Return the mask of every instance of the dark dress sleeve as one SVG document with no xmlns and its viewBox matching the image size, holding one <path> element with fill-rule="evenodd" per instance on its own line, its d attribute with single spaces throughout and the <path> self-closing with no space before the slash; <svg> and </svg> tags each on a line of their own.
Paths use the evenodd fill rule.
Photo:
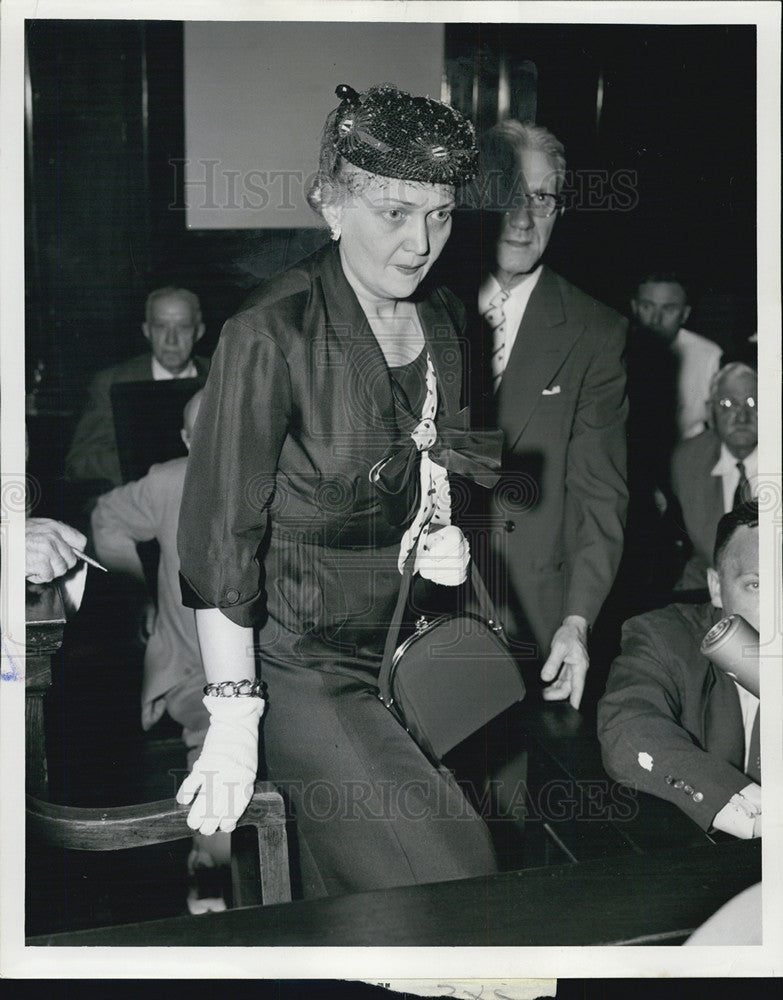
<svg viewBox="0 0 783 1000">
<path fill-rule="evenodd" d="M 206 385 L 193 436 L 180 515 L 178 538 L 184 604 L 190 607 L 216 607 L 238 625 L 248 627 L 264 623 L 266 606 L 261 557 L 257 554 L 269 527 L 269 509 L 274 495 L 277 463 L 291 420 L 292 390 L 288 363 L 279 345 L 262 329 L 256 329 L 252 322 L 261 325 L 258 314 L 245 313 L 228 321 L 223 330 Z"/>
</svg>

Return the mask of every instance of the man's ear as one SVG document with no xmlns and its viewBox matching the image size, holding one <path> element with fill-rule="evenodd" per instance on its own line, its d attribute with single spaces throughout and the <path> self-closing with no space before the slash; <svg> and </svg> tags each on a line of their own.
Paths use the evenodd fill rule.
<svg viewBox="0 0 783 1000">
<path fill-rule="evenodd" d="M 682 324 L 686 323 L 691 313 L 691 305 L 686 305 L 683 312 Z"/>
<path fill-rule="evenodd" d="M 145 321 L 142 325 L 142 329 L 144 337 L 149 341 L 151 341 L 151 336 L 148 323 Z"/>
<path fill-rule="evenodd" d="M 194 343 L 201 339 L 205 331 L 205 324 L 200 322 L 196 328 L 196 332 L 194 340 Z"/>
<path fill-rule="evenodd" d="M 713 567 L 707 568 L 707 581 L 711 602 L 713 606 L 719 609 L 723 608 L 719 575 Z"/>
<path fill-rule="evenodd" d="M 181 438 L 185 446 L 188 451 L 190 450 L 190 436 L 185 428 L 181 428 L 180 433 Z"/>
<path fill-rule="evenodd" d="M 637 301 L 634 296 L 630 301 L 631 309 L 633 313 L 634 317 L 638 318 L 638 306 Z"/>
</svg>

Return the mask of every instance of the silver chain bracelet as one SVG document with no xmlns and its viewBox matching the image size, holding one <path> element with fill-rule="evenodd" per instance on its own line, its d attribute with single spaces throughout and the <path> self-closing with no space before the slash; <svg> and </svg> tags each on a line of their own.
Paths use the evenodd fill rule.
<svg viewBox="0 0 783 1000">
<path fill-rule="evenodd" d="M 225 681 L 217 683 L 209 683 L 202 689 L 205 695 L 211 695 L 224 698 L 229 697 L 256 697 L 263 698 L 262 683 L 259 679 L 244 679 L 239 681 Z"/>
</svg>

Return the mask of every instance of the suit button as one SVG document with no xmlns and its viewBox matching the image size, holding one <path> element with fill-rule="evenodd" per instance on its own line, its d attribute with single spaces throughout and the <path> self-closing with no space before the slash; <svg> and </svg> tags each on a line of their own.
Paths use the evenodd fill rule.
<svg viewBox="0 0 783 1000">
<path fill-rule="evenodd" d="M 675 779 L 674 778 L 671 774 L 665 776 L 665 782 L 669 785 L 675 784 L 674 783 Z"/>
<path fill-rule="evenodd" d="M 693 800 L 695 803 L 699 803 L 703 801 L 704 795 L 700 792 L 695 792 L 693 795 Z"/>
<path fill-rule="evenodd" d="M 682 779 L 679 779 L 674 782 L 674 788 L 677 789 L 681 789 L 683 788 L 685 783 Z"/>
<path fill-rule="evenodd" d="M 683 789 L 686 795 L 690 795 L 689 796 L 693 794 L 693 788 L 687 784 L 686 784 Z"/>
<path fill-rule="evenodd" d="M 512 520 L 507 520 L 504 525 L 504 530 L 507 532 L 513 532 L 515 529 L 515 522 Z"/>
<path fill-rule="evenodd" d="M 232 605 L 236 604 L 239 599 L 239 592 L 233 588 L 228 588 L 225 593 L 225 600 L 227 604 Z"/>
</svg>

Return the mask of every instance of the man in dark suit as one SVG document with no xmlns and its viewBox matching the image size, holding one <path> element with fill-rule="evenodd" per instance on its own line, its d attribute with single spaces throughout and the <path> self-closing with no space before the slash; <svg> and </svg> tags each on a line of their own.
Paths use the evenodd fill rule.
<svg viewBox="0 0 783 1000">
<path fill-rule="evenodd" d="M 198 297 L 189 290 L 169 286 L 152 291 L 147 299 L 142 330 L 151 347 L 151 352 L 102 370 L 95 377 L 90 387 L 87 406 L 78 424 L 66 460 L 66 477 L 73 481 L 100 481 L 101 491 L 121 484 L 122 480 L 116 442 L 110 392 L 115 383 L 197 377 L 206 375 L 209 368 L 209 359 L 193 357 L 194 344 L 203 336 L 204 329 Z"/>
<path fill-rule="evenodd" d="M 709 399 L 712 426 L 697 436 L 681 442 L 674 453 L 672 461 L 672 488 L 680 507 L 685 529 L 694 548 L 675 591 L 702 589 L 707 586 L 706 571 L 711 562 L 711 546 L 719 519 L 736 505 L 757 495 L 757 373 L 742 362 L 733 362 L 720 369 L 713 379 Z"/>
<path fill-rule="evenodd" d="M 758 503 L 754 501 L 738 506 L 719 521 L 712 566 L 708 574 L 710 605 L 674 604 L 629 620 L 624 626 L 621 653 L 612 666 L 606 691 L 598 707 L 598 731 L 605 769 L 615 779 L 675 803 L 706 831 L 711 827 L 745 838 L 761 835 L 761 807 L 758 698 L 716 667 L 700 651 L 701 641 L 710 628 L 724 615 L 739 614 L 758 631 L 760 611 L 759 592 Z"/>
<path fill-rule="evenodd" d="M 487 561 L 485 572 L 505 627 L 520 656 L 546 659 L 540 676 L 549 683 L 544 698 L 569 699 L 575 708 L 580 705 L 588 664 L 587 635 L 610 589 L 620 560 L 627 503 L 625 433 L 627 407 L 622 359 L 627 322 L 620 315 L 586 295 L 540 263 L 561 210 L 566 161 L 561 143 L 543 127 L 506 120 L 489 131 L 483 141 L 483 201 L 506 211 L 482 212 L 483 241 L 493 221 L 497 230 L 491 273 L 483 273 L 478 296 L 478 341 L 471 346 L 471 368 L 484 382 L 472 389 L 472 409 L 480 421 L 503 430 L 505 438 L 503 474 L 481 515 L 486 526 Z"/>
</svg>

